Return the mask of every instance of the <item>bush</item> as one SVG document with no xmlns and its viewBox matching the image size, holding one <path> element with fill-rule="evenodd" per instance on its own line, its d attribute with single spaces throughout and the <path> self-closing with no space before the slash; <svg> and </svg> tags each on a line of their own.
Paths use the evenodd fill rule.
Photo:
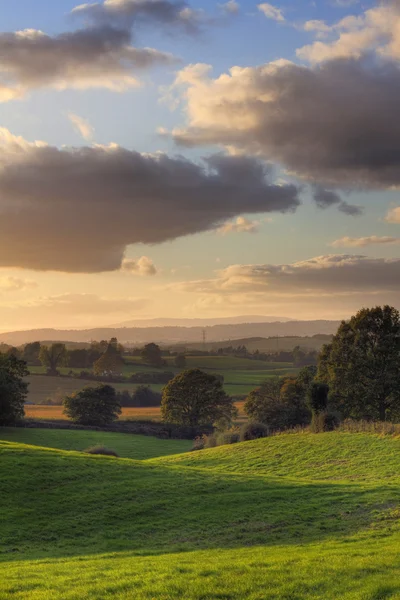
<svg viewBox="0 0 400 600">
<path fill-rule="evenodd" d="M 106 447 L 102 445 L 95 445 L 84 450 L 85 453 L 98 455 L 102 455 L 118 457 L 120 456 L 113 450 Z"/>
<path fill-rule="evenodd" d="M 240 431 L 240 441 L 248 441 L 266 437 L 270 434 L 268 426 L 262 423 L 251 422 L 243 425 Z"/>
<path fill-rule="evenodd" d="M 116 421 L 121 413 L 121 406 L 118 398 L 115 389 L 108 385 L 100 385 L 94 388 L 88 387 L 64 399 L 63 403 L 64 407 L 64 412 L 74 423 L 78 423 L 84 425 L 92 425 L 103 426 L 108 425 Z"/>
<path fill-rule="evenodd" d="M 238 443 L 240 440 L 240 431 L 238 427 L 233 427 L 229 429 L 216 434 L 217 440 L 217 444 L 218 446 Z"/>
<path fill-rule="evenodd" d="M 310 429 L 312 433 L 321 433 L 335 430 L 339 426 L 340 422 L 339 416 L 335 413 L 331 412 L 320 412 L 318 413 L 313 413 Z"/>
</svg>

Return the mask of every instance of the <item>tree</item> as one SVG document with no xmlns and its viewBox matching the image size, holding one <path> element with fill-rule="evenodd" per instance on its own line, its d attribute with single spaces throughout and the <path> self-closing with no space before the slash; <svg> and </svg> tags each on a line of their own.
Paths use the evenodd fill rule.
<svg viewBox="0 0 400 600">
<path fill-rule="evenodd" d="M 252 421 L 263 423 L 269 426 L 271 430 L 280 430 L 299 425 L 304 425 L 310 422 L 310 413 L 305 402 L 305 388 L 301 379 L 298 383 L 297 378 L 285 378 L 273 377 L 264 381 L 261 386 L 251 391 L 246 400 L 244 405 L 244 409 L 246 413 Z"/>
<path fill-rule="evenodd" d="M 179 354 L 177 354 L 174 361 L 176 367 L 179 368 L 185 368 L 186 366 L 186 358 L 185 354 L 181 353 Z"/>
<path fill-rule="evenodd" d="M 0 357 L 0 425 L 11 425 L 24 417 L 24 405 L 27 394 L 28 385 L 23 378 L 29 374 L 26 368 L 26 363 L 11 354 L 7 355 L 1 354 Z"/>
<path fill-rule="evenodd" d="M 362 309 L 347 322 L 343 321 L 339 327 L 337 334 L 333 337 L 332 343 L 324 347 L 320 355 L 318 370 L 318 380 L 328 384 L 330 389 L 330 402 L 344 417 L 389 420 L 399 419 L 400 413 L 400 313 L 394 308 L 389 306 L 379 307 L 368 309 Z"/>
<path fill-rule="evenodd" d="M 109 343 L 107 348 L 103 355 L 94 363 L 94 373 L 98 375 L 108 375 L 115 376 L 121 375 L 124 364 L 123 358 L 120 354 L 116 345 L 112 343 Z"/>
<path fill-rule="evenodd" d="M 121 413 L 121 405 L 114 388 L 108 385 L 100 385 L 96 387 L 87 387 L 63 400 L 64 412 L 72 421 L 83 425 L 106 426 L 116 421 Z"/>
<path fill-rule="evenodd" d="M 313 382 L 308 391 L 307 398 L 307 402 L 309 407 L 313 414 L 313 415 L 317 415 L 321 413 L 326 411 L 328 406 L 328 401 L 329 387 L 327 384 L 319 382 Z"/>
<path fill-rule="evenodd" d="M 41 346 L 40 342 L 33 342 L 26 344 L 23 350 L 23 360 L 27 363 L 32 365 L 36 365 L 40 364 L 39 356 L 40 352 Z"/>
<path fill-rule="evenodd" d="M 43 365 L 47 367 L 47 373 L 50 375 L 58 375 L 58 367 L 64 365 L 67 358 L 67 352 L 65 344 L 61 343 L 53 343 L 50 347 L 46 346 L 41 346 L 39 355 L 39 359 Z"/>
<path fill-rule="evenodd" d="M 146 363 L 157 368 L 163 367 L 163 361 L 161 351 L 159 345 L 152 343 L 148 343 L 150 344 L 145 345 L 141 353 L 142 360 Z"/>
<path fill-rule="evenodd" d="M 201 425 L 212 424 L 220 420 L 230 421 L 237 413 L 232 399 L 225 393 L 222 382 L 214 376 L 197 369 L 190 369 L 179 374 L 164 387 L 162 400 L 161 411 L 163 420 L 172 423 L 194 427 Z"/>
</svg>

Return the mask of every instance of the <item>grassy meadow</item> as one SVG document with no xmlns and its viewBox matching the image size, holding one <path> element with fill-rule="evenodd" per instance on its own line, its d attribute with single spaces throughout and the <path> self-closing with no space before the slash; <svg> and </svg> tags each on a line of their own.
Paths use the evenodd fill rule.
<svg viewBox="0 0 400 600">
<path fill-rule="evenodd" d="M 223 375 L 225 392 L 234 397 L 244 397 L 255 387 L 259 385 L 268 377 L 295 374 L 300 370 L 289 363 L 272 363 L 228 356 L 187 357 L 187 368 L 199 368 L 210 373 Z M 66 377 L 46 377 L 44 367 L 28 367 L 32 374 L 26 379 L 29 383 L 28 402 L 35 405 L 40 404 L 49 398 L 62 397 L 89 385 L 96 385 L 96 382 Z M 128 377 L 134 373 L 148 371 L 154 372 L 156 369 L 141 364 L 138 358 L 133 359 L 127 356 L 123 372 L 124 376 Z M 127 390 L 131 393 L 137 388 L 138 384 L 127 382 L 111 384 L 119 391 Z M 167 365 L 162 370 L 178 373 L 180 369 L 175 368 L 172 357 L 167 359 Z M 82 369 L 71 369 L 66 366 L 59 369 L 61 374 L 66 375 L 70 372 L 80 373 Z M 150 386 L 154 391 L 161 392 L 164 384 L 151 384 Z"/>
<path fill-rule="evenodd" d="M 170 441 L 156 440 L 160 447 L 159 456 L 120 458 L 86 455 L 72 450 L 75 443 L 62 438 L 50 438 L 51 431 L 21 433 L 28 437 L 12 441 L 0 429 L 1 477 L 0 598 L 18 600 L 77 599 L 200 600 L 322 599 L 379 600 L 400 598 L 400 438 L 362 433 L 290 434 L 192 453 L 174 454 L 160 448 Z"/>
</svg>

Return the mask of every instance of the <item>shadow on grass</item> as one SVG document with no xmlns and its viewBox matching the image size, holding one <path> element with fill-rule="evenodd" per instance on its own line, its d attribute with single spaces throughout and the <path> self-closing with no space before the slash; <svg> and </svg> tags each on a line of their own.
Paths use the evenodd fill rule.
<svg viewBox="0 0 400 600">
<path fill-rule="evenodd" d="M 10 445 L 4 445 L 0 457 L 1 492 L 0 497 L 0 560 L 5 561 L 50 557 L 54 558 L 90 554 L 128 551 L 139 555 L 160 554 L 195 550 L 281 544 L 302 544 L 350 535 L 368 527 L 375 521 L 380 528 L 386 525 L 380 517 L 390 511 L 399 499 L 399 486 L 379 486 L 338 483 L 294 481 L 257 476 L 219 474 L 182 468 L 144 464 L 140 462 Z"/>
</svg>

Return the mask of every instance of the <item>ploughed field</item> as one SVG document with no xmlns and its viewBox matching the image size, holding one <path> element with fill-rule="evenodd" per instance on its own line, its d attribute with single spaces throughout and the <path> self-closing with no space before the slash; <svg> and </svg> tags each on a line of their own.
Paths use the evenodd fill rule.
<svg viewBox="0 0 400 600">
<path fill-rule="evenodd" d="M 185 447 L 171 446 L 179 442 L 118 434 L 95 433 L 105 439 L 95 440 L 116 449 L 123 458 L 94 456 L 74 451 L 93 443 L 87 431 L 0 430 L 0 516 L 0 598 L 20 600 L 144 599 L 170 600 L 343 599 L 377 600 L 400 597 L 400 439 L 363 433 L 289 434 L 191 453 Z"/>
</svg>

